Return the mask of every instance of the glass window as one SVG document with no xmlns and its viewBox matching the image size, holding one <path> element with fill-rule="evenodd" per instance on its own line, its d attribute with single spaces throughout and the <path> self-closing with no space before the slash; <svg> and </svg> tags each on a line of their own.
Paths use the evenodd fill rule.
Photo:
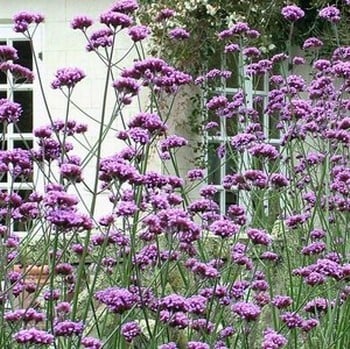
<svg viewBox="0 0 350 349">
<path fill-rule="evenodd" d="M 20 120 L 15 124 L 11 124 L 5 125 L 0 122 L 0 152 L 11 151 L 18 148 L 25 149 L 31 149 L 33 145 L 33 83 L 16 80 L 15 85 L 10 73 L 0 73 L 0 98 L 5 98 L 20 104 L 23 111 Z M 31 70 L 33 69 L 33 58 L 29 41 L 20 38 L 18 33 L 14 33 L 10 26 L 0 25 L 0 45 L 7 45 L 15 48 L 19 58 L 14 63 L 21 65 Z M 5 172 L 0 172 L 0 191 L 14 192 L 19 194 L 22 198 L 26 198 L 32 192 L 33 176 L 32 174 L 16 177 L 14 182 L 12 177 Z M 25 232 L 29 229 L 26 222 L 17 222 L 12 225 L 12 229 L 17 232 Z"/>
<path fill-rule="evenodd" d="M 206 132 L 207 147 L 208 183 L 217 186 L 218 191 L 214 198 L 220 206 L 221 213 L 225 214 L 229 205 L 234 204 L 239 204 L 246 207 L 248 203 L 252 209 L 259 210 L 259 213 L 264 212 L 265 217 L 271 220 L 276 219 L 279 211 L 279 197 L 251 197 L 252 194 L 241 191 L 225 191 L 222 186 L 222 181 L 225 175 L 240 173 L 252 168 L 259 170 L 273 172 L 280 171 L 280 160 L 278 159 L 271 161 L 267 164 L 263 159 L 257 158 L 253 158 L 247 154 L 243 156 L 230 147 L 230 141 L 238 132 L 242 132 L 250 121 L 261 124 L 261 129 L 265 137 L 265 142 L 274 145 L 278 150 L 279 146 L 280 133 L 277 127 L 277 121 L 266 114 L 269 87 L 268 80 L 268 76 L 260 76 L 252 78 L 247 77 L 243 78 L 244 67 L 242 58 L 237 54 L 232 54 L 219 58 L 223 60 L 222 69 L 229 70 L 233 73 L 230 78 L 226 80 L 223 87 L 215 90 L 215 94 L 227 97 L 228 101 L 231 101 L 234 94 L 242 87 L 245 92 L 245 102 L 248 109 L 253 108 L 256 117 L 249 120 L 243 121 L 239 119 L 239 115 L 234 115 L 229 118 L 218 117 L 213 111 L 208 111 L 207 117 L 207 121 L 215 121 L 219 126 Z M 220 159 L 217 155 L 217 151 L 219 147 L 226 148 L 225 156 Z M 209 94 L 209 99 L 213 96 Z M 243 82 L 244 86 L 240 86 Z"/>
</svg>

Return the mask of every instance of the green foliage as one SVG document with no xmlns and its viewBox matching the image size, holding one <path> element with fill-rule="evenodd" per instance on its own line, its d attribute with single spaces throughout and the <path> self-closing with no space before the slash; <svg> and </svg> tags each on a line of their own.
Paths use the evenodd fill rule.
<svg viewBox="0 0 350 349">
<path fill-rule="evenodd" d="M 160 55 L 179 68 L 198 74 L 205 70 L 213 59 L 218 62 L 217 52 L 222 52 L 222 43 L 218 40 L 217 33 L 239 21 L 248 22 L 252 28 L 259 30 L 261 34 L 256 46 L 264 53 L 278 52 L 285 51 L 289 32 L 285 21 L 282 17 L 280 11 L 285 4 L 284 0 L 241 0 L 237 1 L 221 0 L 160 0 L 156 2 L 149 0 L 141 0 L 142 7 L 140 13 L 142 22 L 149 23 L 153 31 L 153 36 L 151 46 L 151 53 Z M 318 9 L 328 5 L 330 1 L 318 0 L 300 0 L 294 2 L 305 11 L 305 17 L 295 24 L 293 38 L 294 44 L 301 46 L 304 40 L 311 36 L 322 36 L 325 40 L 325 46 L 322 50 L 321 55 L 328 53 L 338 45 L 332 26 L 318 18 Z M 343 45 L 349 44 L 350 39 L 348 32 L 350 17 L 350 8 L 342 2 L 335 0 L 335 4 L 342 10 L 342 20 L 339 27 L 339 43 Z M 189 39 L 175 42 L 167 36 L 167 31 L 175 27 L 182 27 L 189 31 L 191 35 Z M 166 26 L 154 20 L 158 12 L 165 8 L 171 8 L 176 10 L 176 16 L 168 21 Z"/>
</svg>

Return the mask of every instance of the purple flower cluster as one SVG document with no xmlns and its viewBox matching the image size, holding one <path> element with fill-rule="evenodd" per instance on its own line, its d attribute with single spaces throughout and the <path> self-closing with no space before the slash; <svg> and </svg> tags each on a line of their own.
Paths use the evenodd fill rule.
<svg viewBox="0 0 350 349">
<path fill-rule="evenodd" d="M 218 35 L 219 38 L 223 40 L 224 39 L 226 39 L 237 36 L 243 36 L 248 34 L 251 29 L 250 28 L 248 24 L 243 22 L 238 22 L 228 29 L 221 31 Z"/>
<path fill-rule="evenodd" d="M 191 76 L 168 65 L 164 60 L 157 58 L 148 58 L 141 61 L 137 61 L 131 69 L 125 69 L 120 76 L 125 77 L 129 77 L 133 78 L 137 80 L 142 80 L 142 85 L 153 85 L 157 87 L 157 89 L 164 89 L 168 92 L 174 92 L 179 86 L 189 84 L 192 80 Z"/>
<path fill-rule="evenodd" d="M 289 21 L 294 22 L 304 17 L 305 13 L 302 9 L 295 5 L 290 5 L 282 8 L 281 13 L 284 18 Z"/>
<path fill-rule="evenodd" d="M 175 16 L 176 13 L 175 10 L 169 8 L 168 8 L 161 9 L 156 18 L 156 21 L 161 22 L 166 20 Z"/>
<path fill-rule="evenodd" d="M 137 322 L 133 321 L 134 322 L 129 322 L 122 325 L 121 330 L 121 332 L 127 342 L 132 342 L 134 338 L 141 334 L 141 329 Z"/>
<path fill-rule="evenodd" d="M 112 41 L 113 31 L 109 28 L 104 28 L 96 31 L 91 34 L 89 38 L 88 43 L 86 46 L 87 51 L 92 51 L 97 50 L 97 49 L 102 47 L 103 48 L 109 47 L 112 45 Z"/>
<path fill-rule="evenodd" d="M 22 109 L 21 105 L 15 102 L 13 102 L 7 99 L 0 99 L 0 122 L 14 123 L 18 122 L 20 117 L 22 113 Z"/>
<path fill-rule="evenodd" d="M 245 320 L 249 322 L 249 321 L 253 321 L 257 320 L 261 312 L 261 311 L 260 307 L 252 303 L 248 302 L 236 302 L 232 307 L 232 311 L 240 317 Z"/>
<path fill-rule="evenodd" d="M 85 74 L 81 69 L 77 68 L 74 68 L 69 67 L 65 68 L 58 69 L 55 75 L 55 80 L 53 80 L 52 85 L 51 83 L 52 88 L 56 89 L 64 87 L 66 87 L 70 89 L 74 88 L 76 84 L 82 80 L 85 76 Z"/>
<path fill-rule="evenodd" d="M 4 319 L 8 322 L 17 322 L 22 321 L 26 323 L 31 322 L 37 323 L 45 320 L 45 314 L 36 310 L 32 308 L 29 308 L 25 309 L 18 309 L 13 311 L 9 311 L 4 314 Z"/>
<path fill-rule="evenodd" d="M 323 42 L 319 39 L 315 37 L 311 37 L 307 39 L 304 42 L 302 47 L 304 50 L 316 48 L 319 48 L 323 46 Z"/>
<path fill-rule="evenodd" d="M 119 78 L 113 82 L 113 86 L 120 94 L 120 100 L 125 104 L 130 104 L 131 102 L 131 98 L 136 95 L 137 95 L 141 86 L 140 85 L 135 79 L 127 77 L 126 78 L 122 77 Z"/>
<path fill-rule="evenodd" d="M 25 329 L 21 330 L 18 332 L 14 334 L 13 338 L 16 342 L 20 344 L 31 345 L 49 345 L 53 344 L 54 340 L 54 336 L 51 334 L 45 331 L 37 329 L 33 327 L 34 328 Z"/>
<path fill-rule="evenodd" d="M 139 7 L 137 1 L 135 0 L 118 0 L 112 5 L 111 10 L 112 11 L 120 12 L 126 14 L 131 14 L 135 12 Z"/>
<path fill-rule="evenodd" d="M 169 31 L 169 36 L 171 39 L 180 40 L 188 39 L 190 36 L 189 32 L 182 28 L 175 28 Z"/>
<path fill-rule="evenodd" d="M 106 289 L 99 291 L 95 293 L 95 298 L 100 302 L 106 305 L 111 312 L 116 313 L 122 313 L 132 308 L 137 305 L 137 297 L 132 293 L 126 289 L 114 287 L 111 287 Z"/>
<path fill-rule="evenodd" d="M 4 45 L 0 45 L 0 62 L 5 62 L 11 60 L 16 60 L 18 59 L 17 50 L 11 46 Z"/>
<path fill-rule="evenodd" d="M 272 239 L 271 238 L 267 232 L 263 230 L 251 228 L 247 230 L 247 235 L 249 239 L 254 243 L 252 244 L 258 244 L 267 246 L 271 244 Z"/>
<path fill-rule="evenodd" d="M 103 344 L 102 343 L 100 340 L 93 337 L 83 337 L 81 341 L 81 345 L 86 349 L 101 349 Z"/>
<path fill-rule="evenodd" d="M 29 69 L 18 64 L 14 64 L 10 62 L 2 62 L 4 63 L 0 63 L 0 71 L 5 72 L 10 72 L 12 75 L 15 82 L 21 82 L 19 83 L 29 82 L 27 83 L 33 82 L 34 78 L 34 76 L 33 72 Z"/>
<path fill-rule="evenodd" d="M 327 6 L 319 11 L 319 17 L 332 23 L 338 23 L 340 20 L 340 12 L 338 8 L 334 6 Z"/>
<path fill-rule="evenodd" d="M 282 295 L 277 295 L 272 299 L 271 304 L 272 304 L 279 309 L 282 309 L 290 306 L 293 302 L 292 298 L 288 296 Z"/>
<path fill-rule="evenodd" d="M 78 16 L 72 19 L 71 24 L 72 29 L 79 29 L 83 31 L 84 31 L 93 24 L 93 20 L 90 17 L 86 16 Z"/>
<path fill-rule="evenodd" d="M 278 349 L 283 347 L 287 344 L 287 340 L 283 335 L 279 334 L 274 330 L 270 328 L 264 331 L 264 337 L 262 345 L 262 349 Z"/>
<path fill-rule="evenodd" d="M 213 234 L 222 238 L 226 238 L 231 237 L 236 234 L 237 234 L 239 230 L 239 226 L 238 226 L 231 221 L 226 219 L 221 219 L 214 221 L 209 227 L 210 232 L 214 233 Z"/>
<path fill-rule="evenodd" d="M 108 11 L 106 12 L 101 14 L 100 17 L 100 22 L 105 25 L 109 27 L 115 28 L 119 27 L 124 28 L 130 27 L 132 23 L 132 19 L 126 14 L 119 12 L 112 11 Z"/>
<path fill-rule="evenodd" d="M 44 17 L 40 13 L 28 12 L 23 11 L 16 14 L 13 18 L 14 26 L 13 28 L 15 32 L 19 32 L 22 33 L 26 32 L 29 28 L 29 25 L 33 23 L 38 24 L 43 22 L 44 21 Z"/>
<path fill-rule="evenodd" d="M 75 196 L 67 194 L 62 187 L 58 186 L 57 188 L 47 188 L 47 192 L 44 198 L 44 205 L 46 208 L 45 216 L 48 222 L 52 224 L 60 230 L 69 230 L 82 231 L 91 229 L 93 225 L 91 219 L 88 215 L 84 214 L 78 212 L 76 206 L 78 200 Z"/>
<path fill-rule="evenodd" d="M 54 326 L 54 335 L 57 336 L 62 336 L 66 337 L 75 335 L 77 336 L 81 336 L 83 332 L 84 328 L 84 324 L 81 322 L 76 322 L 68 320 L 64 320 L 64 321 L 57 322 Z"/>
<path fill-rule="evenodd" d="M 128 34 L 132 40 L 132 41 L 137 42 L 142 40 L 146 38 L 150 35 L 151 31 L 150 31 L 149 27 L 142 25 L 138 25 L 130 28 L 129 29 Z"/>
<path fill-rule="evenodd" d="M 220 274 L 220 272 L 215 267 L 208 263 L 199 262 L 199 261 L 194 258 L 190 258 L 186 263 L 186 267 L 190 270 L 195 274 L 205 279 L 214 279 L 219 278 Z"/>
</svg>

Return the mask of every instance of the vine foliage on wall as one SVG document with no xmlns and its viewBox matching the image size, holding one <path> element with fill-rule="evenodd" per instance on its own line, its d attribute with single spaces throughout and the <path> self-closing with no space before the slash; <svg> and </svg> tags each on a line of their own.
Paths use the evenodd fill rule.
<svg viewBox="0 0 350 349">
<path fill-rule="evenodd" d="M 145 23 L 151 23 L 153 34 L 150 51 L 152 55 L 161 56 L 180 68 L 184 69 L 195 74 L 199 74 L 208 67 L 208 62 L 221 51 L 221 45 L 216 33 L 239 21 L 248 22 L 251 27 L 261 31 L 261 36 L 257 44 L 261 51 L 266 53 L 286 51 L 285 44 L 289 34 L 284 20 L 281 15 L 280 10 L 287 2 L 283 0 L 190 0 L 141 0 L 141 20 Z M 326 40 L 324 51 L 328 52 L 335 47 L 334 36 L 331 26 L 318 18 L 318 9 L 328 5 L 336 5 L 342 12 L 342 16 L 349 19 L 342 22 L 339 35 L 341 44 L 349 44 L 350 38 L 348 31 L 348 26 L 350 19 L 350 7 L 345 1 L 307 0 L 300 0 L 293 2 L 305 11 L 305 17 L 296 24 L 294 41 L 300 45 L 308 36 L 322 36 Z M 184 28 L 191 34 L 188 39 L 181 41 L 175 41 L 168 37 L 168 31 L 176 27 Z M 164 7 L 176 10 L 175 16 L 168 20 L 164 27 L 164 22 L 155 21 L 157 15 Z M 163 51 L 158 52 L 161 46 Z M 310 28 L 306 32 L 305 28 Z"/>
</svg>

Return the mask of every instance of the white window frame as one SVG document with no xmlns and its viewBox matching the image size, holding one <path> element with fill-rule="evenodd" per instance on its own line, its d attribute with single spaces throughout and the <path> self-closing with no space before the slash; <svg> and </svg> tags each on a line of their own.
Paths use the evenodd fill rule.
<svg viewBox="0 0 350 349">
<path fill-rule="evenodd" d="M 0 141 L 7 141 L 7 150 L 11 150 L 16 149 L 14 145 L 16 141 L 25 141 L 34 142 L 34 138 L 33 131 L 35 127 L 35 116 L 40 114 L 41 111 L 39 99 L 40 94 L 39 91 L 39 84 L 36 78 L 36 71 L 33 56 L 33 64 L 32 62 L 34 77 L 34 81 L 30 83 L 25 83 L 14 86 L 10 84 L 13 83 L 11 73 L 8 73 L 11 81 L 4 84 L 0 84 L 0 91 L 6 91 L 8 99 L 13 100 L 14 95 L 14 91 L 32 91 L 32 132 L 18 133 L 15 132 L 15 128 L 13 124 L 8 124 L 7 131 L 5 138 Z M 6 20 L 0 20 L 0 42 L 6 42 L 7 45 L 12 46 L 13 41 L 28 41 L 22 33 L 17 33 L 13 30 L 13 26 L 10 20 L 4 19 Z M 7 176 L 7 181 L 0 181 L 0 191 L 8 191 L 12 190 L 17 191 L 33 190 L 33 182 L 36 176 L 36 166 L 34 166 L 33 181 L 30 182 L 19 182 L 11 183 L 10 176 Z M 36 30 L 33 40 L 38 62 L 40 63 L 42 59 L 42 30 L 39 26 Z M 24 235 L 25 232 L 15 230 L 16 234 L 20 236 Z"/>
<path fill-rule="evenodd" d="M 227 87 L 226 79 L 222 79 L 221 84 L 222 88 L 218 88 L 213 91 L 214 95 L 232 96 L 239 91 L 243 90 L 245 94 L 246 106 L 248 108 L 253 108 L 253 99 L 258 96 L 263 99 L 263 104 L 262 125 L 266 141 L 264 142 L 280 148 L 281 140 L 280 138 L 270 138 L 270 128 L 269 117 L 265 112 L 268 103 L 269 85 L 268 75 L 263 76 L 263 90 L 253 89 L 253 78 L 246 73 L 247 65 L 244 64 L 241 54 L 239 54 L 239 65 L 238 69 L 239 83 L 240 87 Z M 223 145 L 229 143 L 232 137 L 227 135 L 226 118 L 220 116 L 220 132 L 219 136 L 208 135 L 210 134 L 206 131 L 204 135 L 207 149 L 209 144 L 214 144 Z M 228 191 L 220 184 L 207 183 L 217 188 L 219 195 L 219 206 L 221 215 L 226 215 L 226 194 Z M 239 191 L 238 195 L 238 204 L 244 208 L 248 207 L 252 199 L 248 191 Z M 227 159 L 226 156 L 220 159 L 219 183 L 221 183 L 226 173 L 226 167 Z M 246 150 L 243 155 L 242 163 L 238 165 L 241 168 L 250 168 L 251 160 Z M 222 70 L 227 70 L 225 62 L 225 56 L 221 58 L 222 62 L 221 67 Z M 205 160 L 208 165 L 209 153 L 207 150 Z M 265 206 L 266 212 L 269 212 L 268 201 Z M 247 218 L 249 222 L 251 218 L 247 210 Z M 207 166 L 207 179 L 209 172 L 209 166 Z M 230 190 L 230 192 L 235 192 L 235 190 Z M 204 118 L 208 119 L 207 114 Z"/>
</svg>

